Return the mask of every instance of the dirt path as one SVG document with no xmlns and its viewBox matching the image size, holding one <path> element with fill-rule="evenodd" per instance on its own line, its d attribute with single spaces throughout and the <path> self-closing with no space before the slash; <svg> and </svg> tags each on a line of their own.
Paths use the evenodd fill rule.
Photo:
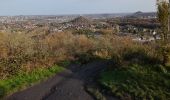
<svg viewBox="0 0 170 100">
<path fill-rule="evenodd" d="M 19 92 L 16 93 L 7 98 L 7 100 L 95 100 L 85 91 L 84 87 L 86 82 L 88 82 L 89 78 L 93 77 L 94 76 L 100 72 L 105 66 L 106 68 L 107 62 L 105 61 L 95 61 L 82 66 L 74 65 L 70 66 L 70 68 L 63 72 L 51 78 L 46 81 L 29 88 L 23 91 Z"/>
</svg>

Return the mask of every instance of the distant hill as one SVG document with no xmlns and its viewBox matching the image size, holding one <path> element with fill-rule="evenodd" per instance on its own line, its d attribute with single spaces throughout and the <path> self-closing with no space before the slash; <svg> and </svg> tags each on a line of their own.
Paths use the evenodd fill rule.
<svg viewBox="0 0 170 100">
<path fill-rule="evenodd" d="M 126 17 L 139 18 L 156 18 L 157 15 L 156 12 L 143 12 L 140 11 L 136 12 L 130 15 L 126 16 Z"/>
<path fill-rule="evenodd" d="M 130 15 L 132 13 L 109 13 L 111 14 L 107 13 L 109 14 L 88 14 L 82 15 L 88 18 L 95 19 L 102 19 L 111 18 L 122 17 Z"/>
</svg>

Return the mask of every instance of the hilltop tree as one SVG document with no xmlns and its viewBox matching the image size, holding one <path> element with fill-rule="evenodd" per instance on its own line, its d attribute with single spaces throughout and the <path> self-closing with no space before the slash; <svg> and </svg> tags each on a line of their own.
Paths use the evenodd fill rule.
<svg viewBox="0 0 170 100">
<path fill-rule="evenodd" d="M 161 41 L 161 48 L 163 59 L 163 65 L 166 66 L 169 60 L 168 57 L 169 59 L 168 54 L 169 51 L 168 46 L 168 41 L 169 27 L 169 3 L 165 2 L 162 2 L 158 4 L 158 19 L 161 25 L 160 31 Z"/>
</svg>

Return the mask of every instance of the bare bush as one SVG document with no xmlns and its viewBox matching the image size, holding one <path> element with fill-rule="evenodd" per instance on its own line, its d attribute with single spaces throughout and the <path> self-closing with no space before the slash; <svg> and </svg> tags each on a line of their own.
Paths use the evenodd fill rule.
<svg viewBox="0 0 170 100">
<path fill-rule="evenodd" d="M 13 75 L 17 74 L 20 71 L 31 71 L 36 68 L 39 67 L 47 67 L 51 66 L 56 63 L 67 60 L 78 60 L 83 63 L 86 63 L 94 58 L 111 59 L 113 60 L 114 64 L 118 66 L 124 63 L 125 60 L 128 60 L 132 62 L 141 62 L 139 61 L 147 62 L 152 63 L 150 62 L 158 61 L 159 63 L 159 57 L 157 54 L 154 46 L 139 44 L 141 43 L 134 43 L 131 38 L 127 37 L 121 37 L 114 35 L 103 35 L 95 37 L 87 37 L 87 36 L 82 34 L 82 35 L 73 34 L 69 32 L 60 32 L 62 33 L 49 34 L 43 38 L 36 38 L 36 39 L 25 34 L 15 34 L 1 33 L 0 36 L 0 60 L 1 58 L 0 65 L 0 75 L 4 77 L 4 78 Z"/>
</svg>

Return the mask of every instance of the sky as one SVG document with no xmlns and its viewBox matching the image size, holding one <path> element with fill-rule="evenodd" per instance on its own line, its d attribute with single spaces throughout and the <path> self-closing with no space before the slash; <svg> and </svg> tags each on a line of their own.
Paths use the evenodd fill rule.
<svg viewBox="0 0 170 100">
<path fill-rule="evenodd" d="M 108 13 L 121 13 L 134 12 L 138 11 L 147 12 L 156 11 L 156 0 L 0 0 L 0 15 L 54 15 L 73 14 L 89 14 Z"/>
</svg>

